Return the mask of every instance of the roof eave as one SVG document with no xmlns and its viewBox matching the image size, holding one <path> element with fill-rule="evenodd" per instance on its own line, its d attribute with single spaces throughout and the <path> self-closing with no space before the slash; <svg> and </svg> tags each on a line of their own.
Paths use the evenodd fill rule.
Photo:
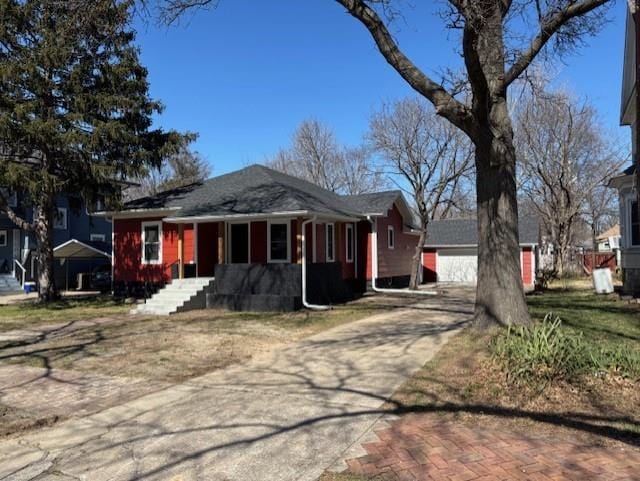
<svg viewBox="0 0 640 481">
<path fill-rule="evenodd" d="M 214 222 L 249 220 L 258 220 L 276 218 L 288 218 L 305 216 L 306 217 L 317 217 L 318 219 L 339 221 L 352 222 L 360 221 L 360 217 L 344 214 L 333 214 L 323 213 L 305 210 L 299 211 L 287 211 L 267 213 L 236 214 L 226 215 L 217 215 L 168 217 L 164 219 L 165 222 L 172 223 Z"/>
</svg>

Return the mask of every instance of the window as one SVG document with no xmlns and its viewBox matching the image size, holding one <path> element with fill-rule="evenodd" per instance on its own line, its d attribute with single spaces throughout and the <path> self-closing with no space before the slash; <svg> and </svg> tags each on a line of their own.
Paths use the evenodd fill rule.
<svg viewBox="0 0 640 481">
<path fill-rule="evenodd" d="M 268 244 L 269 248 L 268 253 L 268 261 L 273 263 L 278 262 L 290 262 L 290 225 L 289 221 L 285 221 L 277 222 L 273 221 L 269 222 L 268 239 Z"/>
<path fill-rule="evenodd" d="M 346 262 L 352 263 L 354 259 L 354 229 L 352 224 L 346 224 Z"/>
<path fill-rule="evenodd" d="M 8 242 L 8 237 L 7 230 L 0 230 L 0 247 L 6 247 Z"/>
<path fill-rule="evenodd" d="M 106 238 L 104 234 L 92 234 L 94 233 L 90 234 L 90 241 L 100 241 L 104 242 L 106 239 Z"/>
<path fill-rule="evenodd" d="M 630 202 L 631 220 L 630 226 L 631 232 L 631 246 L 640 246 L 640 214 L 637 201 Z"/>
<path fill-rule="evenodd" d="M 162 233 L 161 222 L 142 222 L 142 262 L 145 264 L 159 264 L 161 261 Z"/>
<path fill-rule="evenodd" d="M 387 241 L 388 249 L 394 249 L 395 247 L 395 234 L 394 227 L 392 226 L 388 226 L 387 235 Z"/>
<path fill-rule="evenodd" d="M 335 258 L 335 239 L 334 224 L 330 223 L 326 225 L 326 262 L 334 262 Z"/>
<path fill-rule="evenodd" d="M 58 208 L 54 214 L 54 229 L 63 230 L 67 229 L 67 208 Z"/>
</svg>

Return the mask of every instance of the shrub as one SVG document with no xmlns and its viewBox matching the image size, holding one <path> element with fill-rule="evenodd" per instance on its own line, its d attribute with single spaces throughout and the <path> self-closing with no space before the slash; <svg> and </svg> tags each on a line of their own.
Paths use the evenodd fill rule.
<svg viewBox="0 0 640 481">
<path fill-rule="evenodd" d="M 570 382 L 578 381 L 583 375 L 611 372 L 621 376 L 636 379 L 640 378 L 640 352 L 626 344 L 621 344 L 614 347 L 596 345 L 585 340 L 581 333 L 563 327 L 560 318 L 549 313 L 544 320 L 529 327 L 510 327 L 501 331 L 492 339 L 491 346 L 492 355 L 499 363 L 506 374 L 509 381 L 518 385 L 526 385 L 541 390 L 552 381 L 563 380 Z"/>
</svg>

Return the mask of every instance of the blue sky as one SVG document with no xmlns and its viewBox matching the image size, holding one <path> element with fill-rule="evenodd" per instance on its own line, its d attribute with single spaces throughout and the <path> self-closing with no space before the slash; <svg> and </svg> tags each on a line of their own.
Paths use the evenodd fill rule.
<svg viewBox="0 0 640 481">
<path fill-rule="evenodd" d="M 342 142 L 358 144 L 367 129 L 369 115 L 383 102 L 414 93 L 381 57 L 365 29 L 332 0 L 222 0 L 217 10 L 199 12 L 184 18 L 179 25 L 170 27 L 138 22 L 137 27 L 142 59 L 148 69 L 152 96 L 165 104 L 166 110 L 156 121 L 164 127 L 197 132 L 200 136 L 194 146 L 213 166 L 215 176 L 251 163 L 262 162 L 288 143 L 295 127 L 305 118 L 314 117 L 330 125 Z M 618 126 L 625 15 L 625 1 L 618 0 L 612 11 L 612 22 L 595 38 L 586 39 L 588 44 L 556 67 L 556 82 L 582 96 L 588 96 L 601 114 L 603 127 L 626 139 L 628 133 Z M 442 21 L 433 14 L 437 2 L 413 1 L 415 6 L 393 25 L 393 31 L 402 48 L 426 72 L 435 77 L 446 67 L 458 68 L 461 61 L 453 34 L 445 30 Z"/>
</svg>

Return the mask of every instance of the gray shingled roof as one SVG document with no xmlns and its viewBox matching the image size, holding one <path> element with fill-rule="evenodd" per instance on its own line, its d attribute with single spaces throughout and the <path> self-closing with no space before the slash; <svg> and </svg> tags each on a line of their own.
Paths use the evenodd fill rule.
<svg viewBox="0 0 640 481">
<path fill-rule="evenodd" d="M 342 199 L 355 211 L 365 214 L 386 214 L 387 211 L 391 209 L 394 203 L 402 194 L 402 192 L 398 190 L 391 190 L 382 192 L 354 195 L 342 196 Z"/>
<path fill-rule="evenodd" d="M 426 247 L 443 246 L 468 246 L 477 245 L 478 240 L 477 235 L 477 223 L 476 219 L 449 219 L 445 220 L 430 221 L 427 231 L 427 238 L 425 244 Z M 519 220 L 519 238 L 520 244 L 538 244 L 539 240 L 539 227 L 537 219 L 529 217 L 524 217 Z"/>
<path fill-rule="evenodd" d="M 352 217 L 359 214 L 348 201 L 336 194 L 304 180 L 273 170 L 261 165 L 252 165 L 238 171 L 212 178 L 203 182 L 164 192 L 154 196 L 134 200 L 125 204 L 125 209 L 151 209 L 180 208 L 173 217 L 218 216 L 249 214 L 268 214 L 286 212 L 306 211 L 333 216 Z"/>
</svg>

